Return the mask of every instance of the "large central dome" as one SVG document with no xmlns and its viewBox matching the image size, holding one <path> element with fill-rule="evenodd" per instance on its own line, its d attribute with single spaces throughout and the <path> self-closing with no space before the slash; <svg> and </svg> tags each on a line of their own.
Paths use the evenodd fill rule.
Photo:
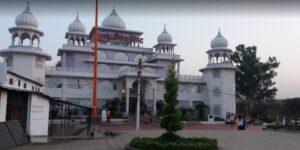
<svg viewBox="0 0 300 150">
<path fill-rule="evenodd" d="M 113 8 L 113 9 L 109 16 L 108 16 L 104 19 L 102 23 L 102 27 L 112 28 L 119 29 L 125 29 L 126 27 L 125 23 L 122 18 L 118 15 L 115 8 Z"/>
</svg>

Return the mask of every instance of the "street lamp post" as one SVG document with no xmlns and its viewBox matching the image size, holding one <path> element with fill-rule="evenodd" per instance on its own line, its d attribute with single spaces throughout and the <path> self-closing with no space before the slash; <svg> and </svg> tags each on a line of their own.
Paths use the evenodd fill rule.
<svg viewBox="0 0 300 150">
<path fill-rule="evenodd" d="M 136 130 L 138 131 L 140 128 L 140 94 L 141 82 L 142 70 L 143 66 L 142 61 L 144 53 L 143 55 L 142 53 L 142 58 L 139 59 L 138 65 L 138 69 L 137 73 L 138 79 L 137 100 L 136 118 Z"/>
</svg>

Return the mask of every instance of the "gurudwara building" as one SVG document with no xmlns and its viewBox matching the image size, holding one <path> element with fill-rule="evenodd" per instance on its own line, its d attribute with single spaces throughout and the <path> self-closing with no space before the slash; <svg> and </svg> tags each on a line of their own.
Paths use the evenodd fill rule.
<svg viewBox="0 0 300 150">
<path fill-rule="evenodd" d="M 117 98 L 121 100 L 121 106 L 122 112 L 126 115 L 135 110 L 134 104 L 137 96 L 137 70 L 138 60 L 142 58 L 144 67 L 142 71 L 141 94 L 141 102 L 154 114 L 157 112 L 156 107 L 157 102 L 163 100 L 164 88 L 163 84 L 171 61 L 176 60 L 176 69 L 179 81 L 179 92 L 178 90 L 179 107 L 191 107 L 201 101 L 210 106 L 210 113 L 219 116 L 224 116 L 228 112 L 235 113 L 235 73 L 236 69 L 231 62 L 230 57 L 232 50 L 228 48 L 227 40 L 218 32 L 216 37 L 210 43 L 211 48 L 206 52 L 208 56 L 208 64 L 199 70 L 203 76 L 186 75 L 180 74 L 180 63 L 185 60 L 175 53 L 176 44 L 172 42 L 172 38 L 165 25 L 161 33 L 157 38 L 157 44 L 151 48 L 147 48 L 140 46 L 143 42 L 142 36 L 143 32 L 127 29 L 124 20 L 120 17 L 115 8 L 111 12 L 103 21 L 99 28 L 98 71 L 98 99 L 101 106 L 107 101 Z M 92 91 L 93 53 L 94 27 L 87 33 L 84 23 L 80 21 L 79 15 L 68 27 L 68 30 L 65 35 L 66 43 L 57 51 L 57 55 L 60 59 L 55 66 L 45 66 L 45 61 L 50 59 L 51 57 L 39 49 L 40 38 L 44 32 L 37 30 L 37 19 L 32 15 L 27 15 L 22 18 L 17 18 L 16 23 L 18 25 L 17 19 L 27 23 L 26 30 L 19 31 L 17 27 L 8 29 L 12 34 L 12 48 L 2 53 L 10 55 L 3 55 L 7 68 L 17 68 L 13 71 L 44 84 L 44 88 L 40 90 L 53 98 L 60 98 L 64 100 L 83 105 L 91 105 Z M 22 54 L 30 53 L 31 58 L 27 57 L 18 58 L 13 51 L 22 51 Z M 25 48 L 21 46 L 26 38 L 30 40 L 29 44 Z M 26 69 L 19 64 L 19 68 L 11 67 L 17 63 L 27 65 Z M 15 40 L 17 38 L 21 39 L 19 41 Z M 196 55 L 204 55 L 200 53 Z"/>
</svg>

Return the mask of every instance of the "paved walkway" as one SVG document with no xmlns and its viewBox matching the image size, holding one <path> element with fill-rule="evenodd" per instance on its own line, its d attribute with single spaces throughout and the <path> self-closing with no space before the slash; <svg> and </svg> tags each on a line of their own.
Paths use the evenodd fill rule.
<svg viewBox="0 0 300 150">
<path fill-rule="evenodd" d="M 280 132 L 257 130 L 238 131 L 236 130 L 207 130 L 203 131 L 193 130 L 185 130 L 178 133 L 182 136 L 191 137 L 201 137 L 203 136 L 218 139 L 218 144 L 221 150 L 298 150 L 300 147 L 300 133 L 294 133 Z M 124 149 L 124 147 L 132 138 L 140 136 L 141 137 L 156 137 L 160 135 L 164 131 L 160 130 L 145 130 L 140 132 L 132 131 L 122 131 L 121 135 L 113 137 L 107 137 L 99 139 L 85 140 L 79 140 L 67 142 L 63 142 L 47 144 L 35 144 L 17 147 L 16 150 L 74 150 L 117 150 Z"/>
</svg>

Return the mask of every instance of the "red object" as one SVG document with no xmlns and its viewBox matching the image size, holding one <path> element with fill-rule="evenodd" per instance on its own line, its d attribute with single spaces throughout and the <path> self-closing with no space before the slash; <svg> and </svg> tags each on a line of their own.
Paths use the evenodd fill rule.
<svg viewBox="0 0 300 150">
<path fill-rule="evenodd" d="M 92 101 L 93 107 L 92 112 L 92 116 L 95 117 L 97 116 L 97 85 L 97 74 L 98 70 L 97 66 L 98 56 L 98 0 L 96 0 L 95 13 L 95 20 L 94 41 L 94 55 L 93 72 L 93 94 Z"/>
</svg>

